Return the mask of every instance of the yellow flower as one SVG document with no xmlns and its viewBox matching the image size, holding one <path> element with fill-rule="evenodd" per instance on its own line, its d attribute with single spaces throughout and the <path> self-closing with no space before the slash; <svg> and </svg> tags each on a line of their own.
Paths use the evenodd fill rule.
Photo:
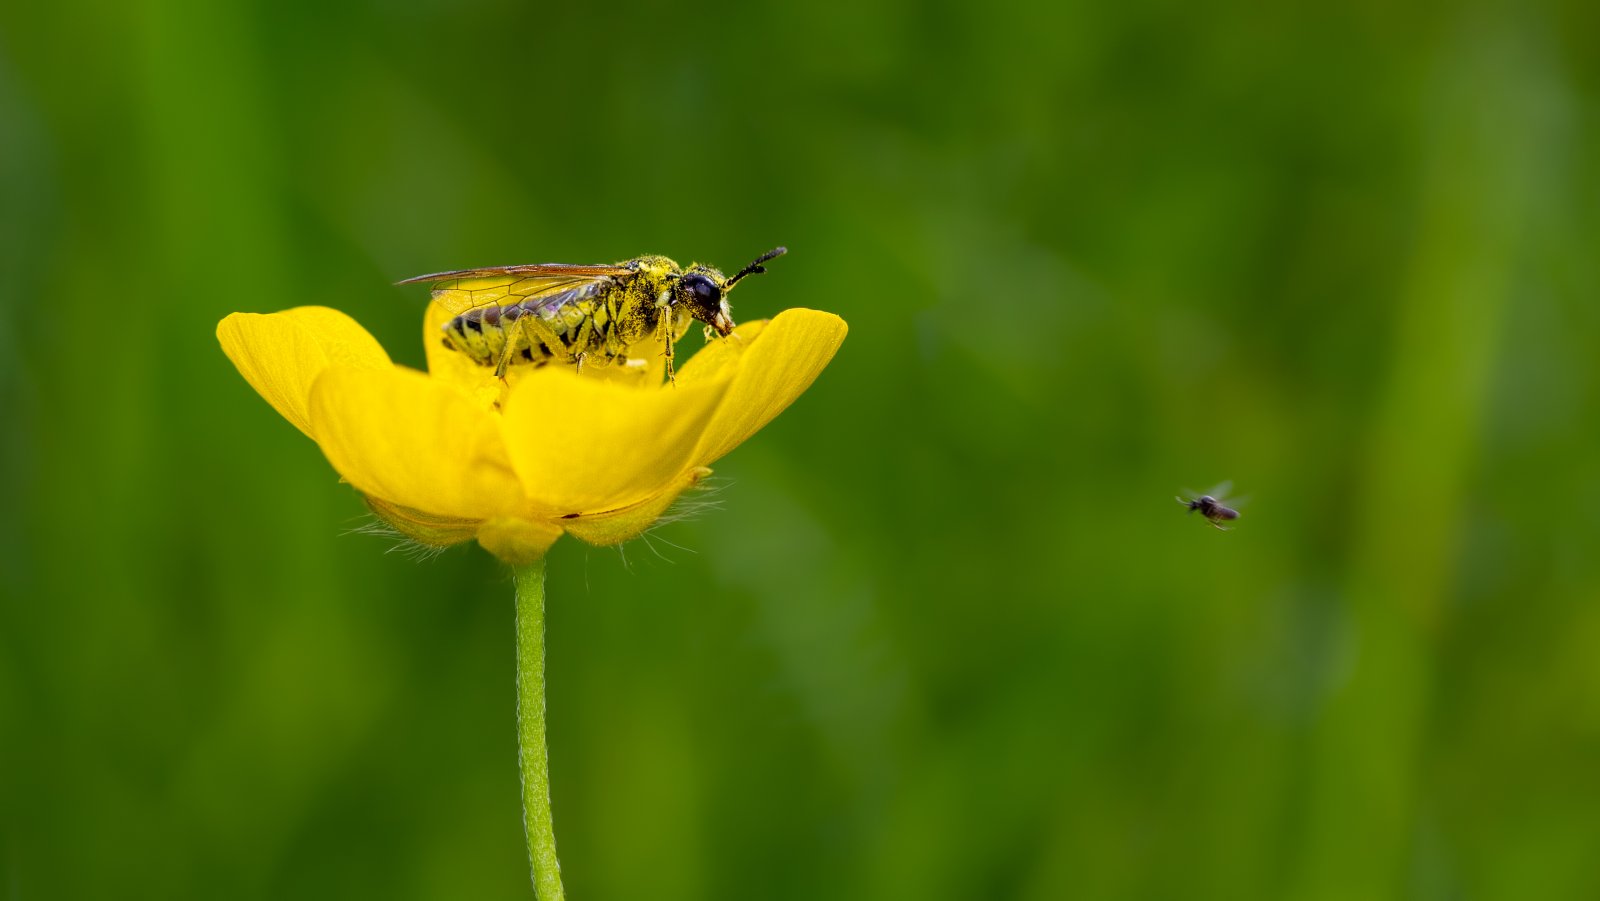
<svg viewBox="0 0 1600 901">
<path fill-rule="evenodd" d="M 324 307 L 302 307 L 271 314 L 231 313 L 217 327 L 222 348 L 247 381 L 290 422 L 318 443 L 340 476 L 360 491 L 373 511 L 414 541 L 439 548 L 475 538 L 489 551 L 515 565 L 537 560 L 564 531 L 593 544 L 617 544 L 645 531 L 682 491 L 711 472 L 707 467 L 753 434 L 802 394 L 831 359 L 847 332 L 844 321 L 832 314 L 802 309 L 787 310 L 771 320 L 746 323 L 725 339 L 715 340 L 676 371 L 676 384 L 662 384 L 659 362 L 648 372 L 592 367 L 581 374 L 566 366 L 512 367 L 505 381 L 441 344 L 439 325 L 449 314 L 431 305 L 424 324 L 429 374 L 393 364 L 378 342 L 346 314 Z"/>
</svg>

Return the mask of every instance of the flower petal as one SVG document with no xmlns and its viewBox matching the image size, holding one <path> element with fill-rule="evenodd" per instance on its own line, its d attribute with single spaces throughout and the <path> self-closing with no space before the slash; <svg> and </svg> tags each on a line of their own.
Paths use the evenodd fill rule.
<svg viewBox="0 0 1600 901">
<path fill-rule="evenodd" d="M 708 464 L 722 457 L 777 416 L 810 386 L 834 355 L 848 331 L 845 322 L 834 314 L 804 309 L 790 309 L 777 315 L 754 340 L 745 341 L 728 394 L 708 428 L 694 457 L 695 464 Z M 731 364 L 713 360 L 713 364 L 725 369 Z"/>
<path fill-rule="evenodd" d="M 602 512 L 633 505 L 655 495 L 680 478 L 690 466 L 701 433 L 725 395 L 730 380 L 722 379 L 699 385 L 640 390 L 579 375 L 566 366 L 548 366 L 530 372 L 512 390 L 504 410 L 504 432 L 511 459 L 530 498 L 540 506 L 553 508 L 560 515 Z"/>
<path fill-rule="evenodd" d="M 426 375 L 397 366 L 382 370 L 330 367 L 311 388 L 310 421 L 324 453 L 342 476 L 365 494 L 435 517 L 482 519 L 515 511 L 525 506 L 524 495 L 509 462 L 496 416 L 479 408 L 469 396 L 456 387 L 430 380 Z"/>
<path fill-rule="evenodd" d="M 298 429 L 313 439 L 317 437 L 311 428 L 308 407 L 311 385 L 331 364 L 368 368 L 388 368 L 392 362 L 377 341 L 348 315 L 328 307 L 308 306 L 270 314 L 232 313 L 218 324 L 217 337 L 226 355 L 253 388 Z"/>
<path fill-rule="evenodd" d="M 771 320 L 756 320 L 742 323 L 728 337 L 711 340 L 687 361 L 677 369 L 676 380 L 679 385 L 690 385 L 731 374 L 729 369 L 738 365 L 745 351 L 766 328 Z"/>
</svg>

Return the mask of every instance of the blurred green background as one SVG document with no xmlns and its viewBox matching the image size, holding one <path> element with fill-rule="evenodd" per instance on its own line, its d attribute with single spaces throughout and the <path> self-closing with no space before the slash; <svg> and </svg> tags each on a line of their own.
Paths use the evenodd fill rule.
<svg viewBox="0 0 1600 901">
<path fill-rule="evenodd" d="M 1586 899 L 1600 897 L 1600 254 L 1600 7 L 1585 2 L 1306 5 L 1039 2 L 543 7 L 505 2 L 8 4 L 0 12 L 0 474 L 0 895 L 7 899 L 530 898 L 515 770 L 511 584 L 505 570 L 474 546 L 419 564 L 360 534 L 361 501 L 228 365 L 212 335 L 222 315 L 315 303 L 348 310 L 405 362 L 420 363 L 421 293 L 389 282 L 440 268 L 543 261 L 606 262 L 653 251 L 734 268 L 779 242 L 792 251 L 736 297 L 741 320 L 804 305 L 840 312 L 853 329 L 838 359 L 796 407 L 718 466 L 719 508 L 619 552 L 562 541 L 550 560 L 550 747 L 557 832 L 571 899 Z M 1171 499 L 1229 477 L 1253 500 L 1235 532 L 1211 531 Z"/>
</svg>

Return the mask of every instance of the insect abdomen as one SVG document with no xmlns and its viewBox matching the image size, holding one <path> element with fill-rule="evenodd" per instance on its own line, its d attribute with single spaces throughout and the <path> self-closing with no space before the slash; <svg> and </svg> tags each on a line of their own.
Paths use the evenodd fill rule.
<svg viewBox="0 0 1600 901">
<path fill-rule="evenodd" d="M 544 363 L 554 359 L 573 363 L 580 355 L 601 366 L 621 351 L 614 346 L 614 319 L 606 303 L 570 303 L 554 309 L 541 308 L 539 298 L 513 304 L 478 308 L 459 315 L 444 325 L 446 344 L 482 365 L 497 366 L 504 355 L 508 341 L 516 347 L 510 363 Z M 524 324 L 524 317 L 537 317 Z"/>
<path fill-rule="evenodd" d="M 465 354 L 479 364 L 490 366 L 498 365 L 506 346 L 509 328 L 528 312 L 522 303 L 503 306 L 494 306 L 475 309 L 453 318 L 444 327 L 446 345 Z M 515 362 L 542 361 L 548 357 L 543 345 L 537 341 L 533 347 L 526 341 L 522 341 Z"/>
</svg>

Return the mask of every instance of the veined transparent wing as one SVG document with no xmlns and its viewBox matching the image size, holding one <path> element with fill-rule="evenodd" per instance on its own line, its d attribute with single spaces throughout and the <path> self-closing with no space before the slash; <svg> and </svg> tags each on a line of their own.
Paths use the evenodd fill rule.
<svg viewBox="0 0 1600 901">
<path fill-rule="evenodd" d="M 587 296 L 608 280 L 630 271 L 625 267 L 606 265 L 531 264 L 527 265 L 460 270 L 423 275 L 400 281 L 399 285 L 432 283 L 432 300 L 453 315 L 460 315 L 473 309 L 516 303 L 529 299 L 577 293 Z"/>
</svg>

